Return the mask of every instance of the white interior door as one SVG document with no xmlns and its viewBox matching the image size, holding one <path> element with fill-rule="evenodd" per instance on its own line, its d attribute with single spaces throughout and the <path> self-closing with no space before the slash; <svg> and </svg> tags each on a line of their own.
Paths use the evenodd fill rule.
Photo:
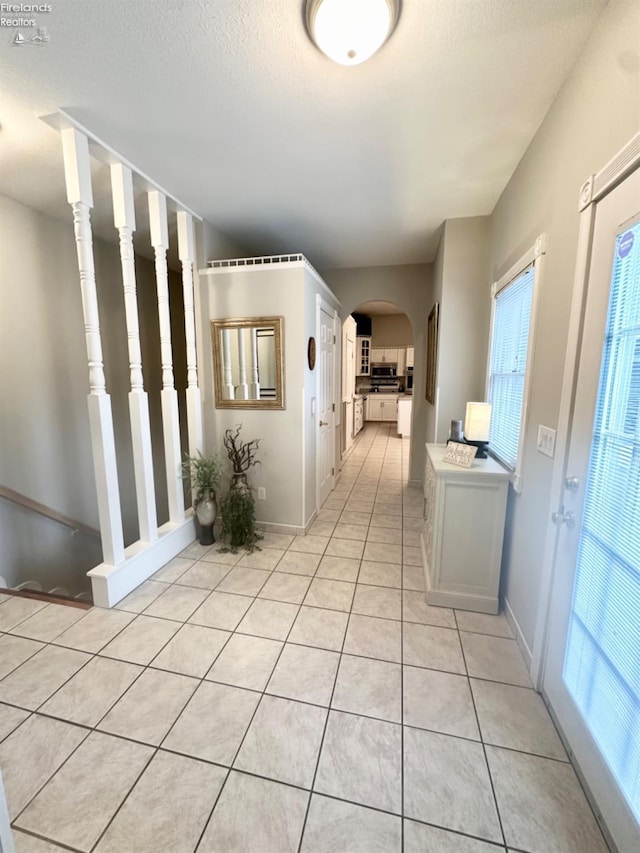
<svg viewBox="0 0 640 853">
<path fill-rule="evenodd" d="M 318 338 L 317 355 L 318 377 L 318 428 L 317 461 L 318 507 L 322 504 L 333 488 L 334 450 L 334 355 L 335 351 L 334 332 L 334 315 L 326 304 L 319 300 L 318 305 Z"/>
<path fill-rule="evenodd" d="M 640 169 L 597 202 L 574 405 L 568 449 L 564 499 L 555 568 L 543 688 L 613 840 L 621 853 L 640 851 Z"/>
</svg>

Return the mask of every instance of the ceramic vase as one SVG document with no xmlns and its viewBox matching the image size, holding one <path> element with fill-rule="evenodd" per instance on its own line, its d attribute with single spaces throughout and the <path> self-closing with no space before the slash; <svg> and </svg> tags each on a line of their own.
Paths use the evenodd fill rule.
<svg viewBox="0 0 640 853">
<path fill-rule="evenodd" d="M 200 542 L 201 545 L 210 545 L 214 543 L 215 539 L 213 529 L 217 514 L 216 496 L 214 490 L 204 490 L 199 492 L 194 504 L 194 509 L 201 529 Z"/>
</svg>

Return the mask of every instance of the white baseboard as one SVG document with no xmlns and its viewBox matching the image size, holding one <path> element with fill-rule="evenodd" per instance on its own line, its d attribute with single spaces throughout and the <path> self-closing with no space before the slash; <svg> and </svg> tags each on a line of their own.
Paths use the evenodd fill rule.
<svg viewBox="0 0 640 853">
<path fill-rule="evenodd" d="M 314 511 L 313 515 L 306 525 L 289 525 L 273 523 L 269 522 L 257 521 L 256 526 L 266 532 L 279 533 L 289 535 L 299 535 L 304 536 L 315 519 L 318 512 Z"/>
<path fill-rule="evenodd" d="M 513 631 L 516 641 L 525 660 L 526 665 L 529 672 L 531 671 L 533 657 L 532 652 L 527 642 L 507 599 L 505 598 L 502 602 L 505 617 L 510 626 Z"/>
<path fill-rule="evenodd" d="M 120 601 L 194 541 L 196 535 L 192 509 L 187 511 L 185 520 L 177 524 L 167 522 L 158 529 L 158 539 L 152 542 L 137 541 L 125 549 L 125 560 L 120 564 L 115 566 L 104 563 L 93 568 L 87 574 L 91 581 L 93 600 L 96 607 L 111 608 Z"/>
<path fill-rule="evenodd" d="M 422 488 L 423 484 L 421 480 L 417 479 L 409 479 L 407 483 L 408 486 L 418 488 Z"/>
</svg>

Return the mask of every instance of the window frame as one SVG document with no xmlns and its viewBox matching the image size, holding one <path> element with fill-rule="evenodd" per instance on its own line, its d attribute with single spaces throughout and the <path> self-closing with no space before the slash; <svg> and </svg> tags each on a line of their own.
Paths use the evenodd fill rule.
<svg viewBox="0 0 640 853">
<path fill-rule="evenodd" d="M 495 326 L 496 300 L 499 293 L 512 284 L 529 267 L 534 267 L 531 308 L 529 324 L 522 404 L 516 461 L 515 466 L 505 460 L 489 446 L 488 452 L 511 472 L 511 483 L 516 493 L 521 493 L 523 488 L 523 464 L 524 448 L 528 423 L 529 405 L 532 380 L 536 331 L 540 289 L 540 283 L 543 273 L 547 239 L 543 232 L 537 238 L 533 246 L 511 266 L 507 272 L 492 284 L 490 291 L 491 310 L 490 315 L 489 342 L 485 386 L 485 398 L 488 402 L 491 372 L 491 365 L 494 343 L 493 339 Z"/>
</svg>

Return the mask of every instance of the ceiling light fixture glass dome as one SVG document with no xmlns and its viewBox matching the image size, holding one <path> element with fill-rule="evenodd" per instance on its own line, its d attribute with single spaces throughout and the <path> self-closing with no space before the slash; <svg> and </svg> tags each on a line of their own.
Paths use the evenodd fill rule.
<svg viewBox="0 0 640 853">
<path fill-rule="evenodd" d="M 310 36 L 320 50 L 337 63 L 347 66 L 360 64 L 372 56 L 386 41 L 396 25 L 399 14 L 400 0 L 306 0 L 306 22 Z"/>
</svg>

